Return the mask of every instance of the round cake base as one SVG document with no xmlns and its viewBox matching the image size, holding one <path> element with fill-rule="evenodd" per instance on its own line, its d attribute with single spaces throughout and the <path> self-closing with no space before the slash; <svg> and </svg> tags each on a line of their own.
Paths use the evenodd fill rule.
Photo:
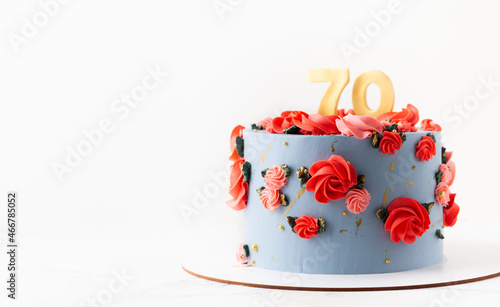
<svg viewBox="0 0 500 307">
<path fill-rule="evenodd" d="M 445 240 L 445 260 L 440 264 L 422 269 L 393 273 L 376 274 L 342 275 L 301 274 L 260 269 L 251 265 L 245 266 L 239 266 L 235 264 L 235 258 L 216 253 L 191 259 L 187 258 L 183 265 L 183 269 L 188 273 L 197 277 L 221 283 L 262 288 L 288 290 L 317 291 L 371 291 L 402 290 L 448 286 L 479 281 L 500 276 L 500 240 L 498 236 L 500 228 L 500 221 L 492 221 L 488 222 L 463 222 L 447 232 L 449 236 Z"/>
</svg>

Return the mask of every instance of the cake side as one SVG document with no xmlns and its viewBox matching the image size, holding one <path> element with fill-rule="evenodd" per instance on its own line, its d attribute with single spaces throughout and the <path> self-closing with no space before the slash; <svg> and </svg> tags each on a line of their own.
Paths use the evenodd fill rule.
<svg viewBox="0 0 500 307">
<path fill-rule="evenodd" d="M 320 136 L 275 134 L 259 131 L 245 130 L 243 134 L 245 160 L 252 165 L 245 212 L 244 239 L 247 244 L 258 249 L 249 252 L 256 267 L 289 272 L 329 274 L 358 274 L 396 272 L 430 266 L 442 261 L 442 240 L 437 237 L 435 232 L 442 229 L 443 217 L 441 205 L 435 202 L 436 172 L 441 164 L 440 132 L 435 132 L 436 152 L 429 161 L 422 161 L 415 156 L 417 144 L 429 133 L 424 131 L 406 133 L 406 140 L 401 148 L 393 155 L 382 154 L 379 149 L 373 147 L 371 138 L 360 139 L 339 135 Z M 341 156 L 355 168 L 357 173 L 366 176 L 364 187 L 371 196 L 367 209 L 357 215 L 347 210 L 345 198 L 323 203 L 316 201 L 314 193 L 302 188 L 295 171 L 301 167 L 309 168 L 316 162 L 327 159 L 333 155 Z M 378 210 L 389 205 L 393 199 L 408 197 L 423 203 L 435 203 L 429 214 L 430 228 L 411 244 L 393 242 L 388 231 L 384 230 L 384 223 L 375 215 Z M 263 206 L 257 190 L 266 184 L 260 173 L 267 168 L 285 163 L 293 173 L 281 190 L 289 204 L 270 211 Z M 287 222 L 287 217 L 300 217 L 304 215 L 324 219 L 326 226 L 324 232 L 308 239 L 298 236 Z"/>
</svg>

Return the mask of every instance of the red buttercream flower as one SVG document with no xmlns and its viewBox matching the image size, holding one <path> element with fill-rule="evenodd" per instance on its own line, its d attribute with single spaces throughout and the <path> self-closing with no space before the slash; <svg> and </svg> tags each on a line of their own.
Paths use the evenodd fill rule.
<svg viewBox="0 0 500 307">
<path fill-rule="evenodd" d="M 295 125 L 294 120 L 296 120 L 301 121 L 303 117 L 307 118 L 309 116 L 307 113 L 300 111 L 284 111 L 286 112 L 282 112 L 281 116 L 275 118 L 271 121 L 271 125 L 275 133 L 283 134 L 285 129 L 287 129 Z"/>
<path fill-rule="evenodd" d="M 421 130 L 426 131 L 442 131 L 441 126 L 435 123 L 430 119 L 425 119 L 421 121 Z"/>
<path fill-rule="evenodd" d="M 444 182 L 441 182 L 436 186 L 435 195 L 437 202 L 446 207 L 450 200 L 450 191 L 449 186 L 448 184 Z"/>
<path fill-rule="evenodd" d="M 400 149 L 402 145 L 402 139 L 399 133 L 386 131 L 383 135 L 380 141 L 379 146 L 381 148 L 381 152 L 384 154 L 390 153 L 388 154 L 394 155 L 396 150 Z"/>
<path fill-rule="evenodd" d="M 339 134 L 340 132 L 338 129 L 335 121 L 340 117 L 335 115 L 331 116 L 326 116 L 319 114 L 312 114 L 308 116 L 295 117 L 294 124 L 299 127 L 303 131 L 309 134 L 316 135 Z"/>
<path fill-rule="evenodd" d="M 337 111 L 337 115 L 341 117 L 347 116 L 349 114 L 355 115 L 354 110 L 352 109 L 344 110 L 346 109 L 338 109 Z"/>
<path fill-rule="evenodd" d="M 436 148 L 434 140 L 431 137 L 427 136 L 423 136 L 423 137 L 417 145 L 416 157 L 420 159 L 422 161 L 427 161 L 431 159 L 436 153 Z"/>
<path fill-rule="evenodd" d="M 409 123 L 410 122 L 403 121 L 401 121 L 397 123 L 398 128 L 398 132 L 416 132 L 417 130 L 417 128 Z"/>
<path fill-rule="evenodd" d="M 235 161 L 239 159 L 240 159 L 236 149 L 236 140 L 237 136 L 242 137 L 243 137 L 243 129 L 245 129 L 245 127 L 238 125 L 232 130 L 230 140 L 230 145 L 231 155 L 228 160 Z"/>
<path fill-rule="evenodd" d="M 376 119 L 383 120 L 391 120 L 392 123 L 396 123 L 404 121 L 408 122 L 411 126 L 415 126 L 419 119 L 419 114 L 418 109 L 414 106 L 408 103 L 407 108 L 403 108 L 401 112 L 388 112 L 383 114 L 377 117 L 379 118 Z"/>
<path fill-rule="evenodd" d="M 446 207 L 443 207 L 443 221 L 444 226 L 450 227 L 454 225 L 455 224 L 457 220 L 457 216 L 460 210 L 460 207 L 455 202 L 455 198 L 456 194 L 450 194 L 450 199 Z"/>
<path fill-rule="evenodd" d="M 357 174 L 355 168 L 342 157 L 337 155 L 333 155 L 327 160 L 319 161 L 313 164 L 310 169 L 309 172 L 311 176 L 306 185 L 306 189 L 310 192 L 314 191 L 316 200 L 321 203 L 326 203 L 330 200 L 337 200 L 343 198 L 350 188 L 357 183 Z"/>
<path fill-rule="evenodd" d="M 296 225 L 295 225 L 293 229 L 301 238 L 308 239 L 311 237 L 317 236 L 317 233 L 320 228 L 318 223 L 318 219 L 310 216 L 302 215 L 302 217 L 295 220 Z"/>
<path fill-rule="evenodd" d="M 288 178 L 285 177 L 285 173 L 283 169 L 279 166 L 275 165 L 267 170 L 264 180 L 267 186 L 272 189 L 277 190 L 279 190 L 285 186 L 287 182 Z"/>
<path fill-rule="evenodd" d="M 426 209 L 417 201 L 411 198 L 401 197 L 403 198 L 397 198 L 392 201 L 387 208 L 388 217 L 385 223 L 385 230 L 390 232 L 391 241 L 398 243 L 401 241 L 406 244 L 412 244 L 416 239 L 416 237 L 422 236 L 425 231 L 429 229 L 430 223 L 429 215 Z"/>
<path fill-rule="evenodd" d="M 243 177 L 242 167 L 245 162 L 243 158 L 239 158 L 239 159 L 235 161 L 231 167 L 230 172 L 230 185 L 229 194 L 231 195 L 232 199 L 226 202 L 228 206 L 235 210 L 241 210 L 246 207 L 247 199 L 248 182 L 243 181 Z"/>
<path fill-rule="evenodd" d="M 261 194 L 260 199 L 262 204 L 266 209 L 271 210 L 275 210 L 281 206 L 281 203 L 280 192 L 271 188 L 265 188 L 265 189 L 261 191 Z"/>
</svg>

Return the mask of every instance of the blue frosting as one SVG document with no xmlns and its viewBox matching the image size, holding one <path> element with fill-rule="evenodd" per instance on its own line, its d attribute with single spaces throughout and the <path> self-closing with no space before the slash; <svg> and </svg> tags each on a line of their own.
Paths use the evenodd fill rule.
<svg viewBox="0 0 500 307">
<path fill-rule="evenodd" d="M 421 131 L 407 134 L 407 140 L 395 155 L 385 154 L 371 146 L 371 138 L 360 139 L 338 135 L 328 136 L 314 136 L 270 134 L 264 131 L 244 130 L 245 160 L 251 163 L 252 174 L 249 186 L 247 207 L 244 211 L 244 237 L 246 245 L 258 244 L 258 251 L 250 251 L 250 260 L 255 260 L 255 267 L 288 272 L 319 274 L 361 274 L 395 272 L 427 267 L 441 262 L 443 258 L 443 241 L 435 235 L 436 229 L 442 229 L 442 206 L 436 203 L 434 193 L 436 183 L 434 177 L 441 163 L 440 132 L 435 132 L 437 153 L 430 161 L 422 162 L 415 156 L 416 146 L 423 136 L 429 133 Z M 332 154 L 339 155 L 354 165 L 358 175 L 366 175 L 365 187 L 371 195 L 370 204 L 364 212 L 356 215 L 347 210 L 345 198 L 325 204 L 317 202 L 314 198 L 314 193 L 306 191 L 294 202 L 288 213 L 284 213 L 290 207 L 281 207 L 273 212 L 264 208 L 256 191 L 260 186 L 265 186 L 264 179 L 260 173 L 263 169 L 278 165 L 287 164 L 292 172 L 285 187 L 281 191 L 291 203 L 300 191 L 300 184 L 295 172 L 301 166 L 308 168 L 317 161 L 328 159 Z M 435 202 L 430 214 L 431 227 L 412 244 L 395 243 L 391 240 L 389 231 L 385 231 L 383 222 L 376 217 L 375 212 L 383 206 L 384 195 L 388 189 L 385 209 L 393 199 L 400 197 L 411 197 L 422 203 Z M 287 216 L 298 216 L 305 215 L 325 218 L 327 231 L 309 239 L 303 239 L 293 232 L 287 222 Z M 284 226 L 283 230 L 279 229 L 279 225 Z"/>
</svg>

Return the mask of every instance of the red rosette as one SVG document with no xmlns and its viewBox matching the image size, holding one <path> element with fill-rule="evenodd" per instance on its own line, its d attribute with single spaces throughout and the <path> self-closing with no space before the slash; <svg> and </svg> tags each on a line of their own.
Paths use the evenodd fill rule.
<svg viewBox="0 0 500 307">
<path fill-rule="evenodd" d="M 428 136 L 424 136 L 419 142 L 416 147 L 417 151 L 416 152 L 416 157 L 420 159 L 422 161 L 429 161 L 436 153 L 436 148 L 434 140 L 430 137 Z"/>
<path fill-rule="evenodd" d="M 379 146 L 381 148 L 381 152 L 384 154 L 390 153 L 388 154 L 394 155 L 396 150 L 399 150 L 402 146 L 403 141 L 399 133 L 395 132 L 385 131 L 380 141 Z"/>
<path fill-rule="evenodd" d="M 248 186 L 248 182 L 243 181 L 243 177 L 242 167 L 245 162 L 244 158 L 240 158 L 233 163 L 230 170 L 230 186 L 229 193 L 232 199 L 226 202 L 228 206 L 235 210 L 241 210 L 246 208 Z"/>
<path fill-rule="evenodd" d="M 318 219 L 310 216 L 302 215 L 302 217 L 295 219 L 295 225 L 293 229 L 301 238 L 308 239 L 317 235 L 320 228 L 318 223 Z"/>
<path fill-rule="evenodd" d="M 446 207 L 443 207 L 443 222 L 444 226 L 449 227 L 450 227 L 456 224 L 458 213 L 459 215 L 460 207 L 455 202 L 455 198 L 456 194 L 454 193 L 450 194 L 449 201 Z"/>
<path fill-rule="evenodd" d="M 404 197 L 393 200 L 387 208 L 388 216 L 385 225 L 385 230 L 390 232 L 390 237 L 393 242 L 398 243 L 401 241 L 406 244 L 412 244 L 416 239 L 416 238 L 421 236 L 430 228 L 430 220 L 428 212 L 419 202 L 411 198 Z"/>
<path fill-rule="evenodd" d="M 344 198 L 349 189 L 357 183 L 357 174 L 353 165 L 347 162 L 343 157 L 337 155 L 333 155 L 327 160 L 319 161 L 313 164 L 309 170 L 311 176 L 306 185 L 307 191 L 315 193 L 315 199 L 321 203 L 328 203 L 329 200 L 336 200 Z"/>
</svg>

